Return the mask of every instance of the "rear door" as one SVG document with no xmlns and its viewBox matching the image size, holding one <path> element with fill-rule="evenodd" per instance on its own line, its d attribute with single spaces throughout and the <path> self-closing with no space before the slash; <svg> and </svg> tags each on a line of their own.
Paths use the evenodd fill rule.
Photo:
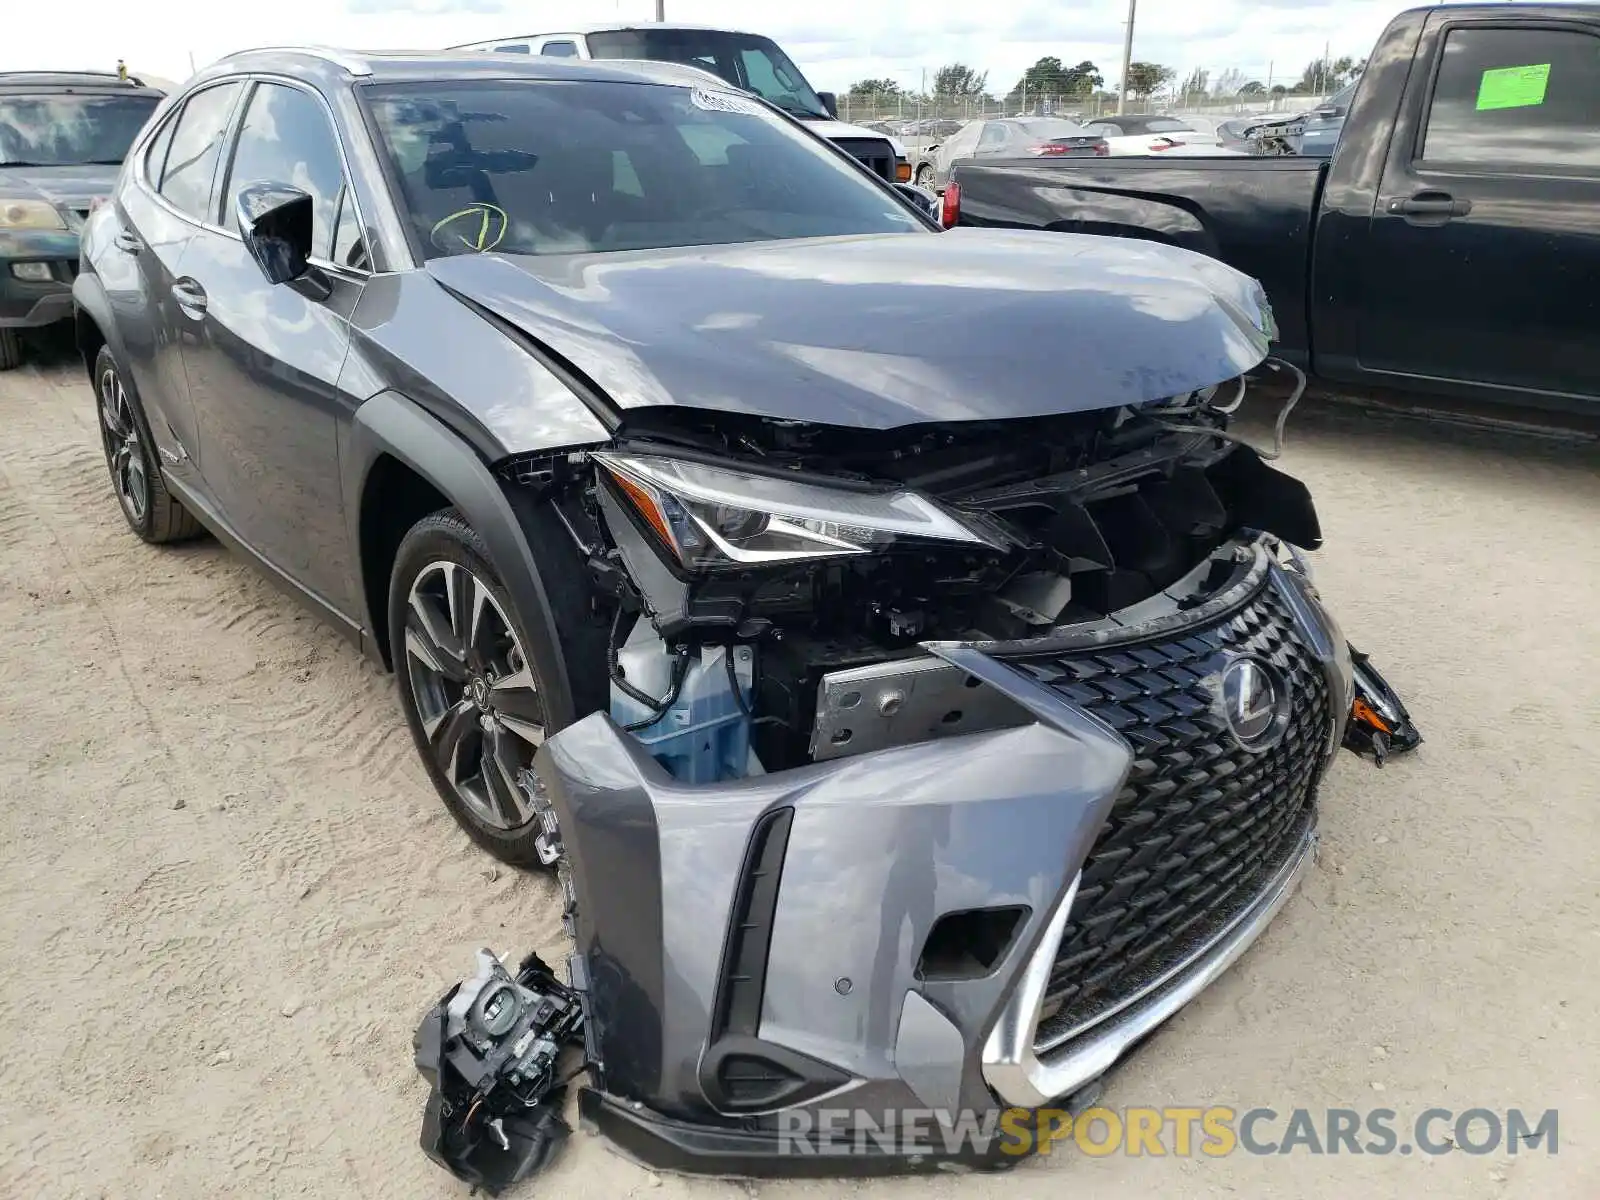
<svg viewBox="0 0 1600 1200">
<path fill-rule="evenodd" d="M 1551 8 L 1489 20 L 1446 7 L 1429 16 L 1371 218 L 1359 343 L 1359 362 L 1366 371 L 1520 391 L 1531 399 L 1543 394 L 1600 398 L 1600 287 L 1600 64 L 1600 28 L 1576 12 L 1570 18 Z"/>
<path fill-rule="evenodd" d="M 182 359 L 182 340 L 193 332 L 172 292 L 181 261 L 204 215 L 228 122 L 242 89 L 237 82 L 223 82 L 193 93 L 165 119 L 131 161 L 116 196 L 117 231 L 113 234 L 113 249 L 100 259 L 101 276 L 125 343 L 127 362 L 167 469 L 191 469 L 198 456 L 199 440 Z"/>
<path fill-rule="evenodd" d="M 367 277 L 368 262 L 341 149 L 324 99 L 310 88 L 275 80 L 252 83 L 228 161 L 223 165 L 216 218 L 189 244 L 178 285 L 189 294 L 192 335 L 184 347 L 187 374 L 201 429 L 205 481 L 236 534 L 267 560 L 341 614 L 356 611 L 337 457 L 337 430 L 361 398 L 342 395 L 336 386 L 349 344 L 349 318 Z M 313 277 L 276 287 L 268 282 L 240 239 L 235 200 L 243 187 L 264 182 L 287 184 L 313 196 Z"/>
</svg>

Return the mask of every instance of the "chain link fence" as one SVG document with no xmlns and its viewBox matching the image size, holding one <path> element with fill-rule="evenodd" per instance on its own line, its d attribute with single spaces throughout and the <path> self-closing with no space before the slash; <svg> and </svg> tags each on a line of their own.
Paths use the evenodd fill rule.
<svg viewBox="0 0 1600 1200">
<path fill-rule="evenodd" d="M 1117 112 L 1118 102 L 1116 95 L 1100 92 L 1088 94 L 1014 94 L 1006 98 L 982 97 L 960 98 L 870 94 L 862 95 L 841 94 L 838 99 L 840 120 L 855 124 L 951 122 L 1019 115 L 1055 116 L 1087 120 Z M 1198 114 L 1219 118 L 1280 112 L 1302 112 L 1323 101 L 1327 93 L 1271 92 L 1224 96 L 1208 91 L 1187 92 L 1178 87 L 1142 97 L 1130 96 L 1124 111 L 1133 114 Z"/>
</svg>

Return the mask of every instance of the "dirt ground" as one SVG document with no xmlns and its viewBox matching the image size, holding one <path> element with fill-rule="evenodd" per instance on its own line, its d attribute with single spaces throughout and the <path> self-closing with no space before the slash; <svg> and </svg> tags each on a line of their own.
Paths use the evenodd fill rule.
<svg viewBox="0 0 1600 1200">
<path fill-rule="evenodd" d="M 109 488 L 83 374 L 68 362 L 0 375 L 0 1197 L 463 1197 L 466 1190 L 426 1160 L 415 1144 L 425 1091 L 411 1064 L 410 1036 L 423 1009 L 470 965 L 477 946 L 564 954 L 551 882 L 498 867 L 456 831 L 416 764 L 388 678 L 214 543 L 150 549 L 127 533 Z M 1396 1109 L 1401 1129 L 1428 1107 L 1559 1110 L 1559 1153 L 1189 1158 L 1087 1157 L 1068 1149 L 1005 1176 L 863 1183 L 717 1182 L 653 1176 L 579 1132 L 556 1167 L 513 1195 L 919 1199 L 1006 1200 L 1038 1196 L 1591 1197 L 1600 1194 L 1600 921 L 1600 794 L 1594 760 L 1600 710 L 1600 463 L 1594 451 L 1309 412 L 1296 415 L 1286 465 L 1314 487 L 1327 530 L 1318 576 L 1351 636 L 1400 687 L 1429 740 L 1417 755 L 1381 771 L 1342 755 L 1323 790 L 1323 850 L 1303 889 L 1252 953 L 1112 1077 L 1107 1104 Z"/>
</svg>

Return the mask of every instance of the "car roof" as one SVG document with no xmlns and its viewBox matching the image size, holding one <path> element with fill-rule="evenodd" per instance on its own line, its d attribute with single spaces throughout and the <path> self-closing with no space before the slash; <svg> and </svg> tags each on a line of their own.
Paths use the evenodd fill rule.
<svg viewBox="0 0 1600 1200">
<path fill-rule="evenodd" d="M 115 72 L 87 71 L 55 71 L 32 70 L 28 71 L 0 71 L 0 90 L 23 89 L 35 90 L 40 88 L 79 91 L 86 90 L 116 92 L 138 91 L 163 94 L 160 89 L 149 87 L 135 76 L 121 77 Z"/>
<path fill-rule="evenodd" d="M 598 33 L 643 31 L 684 31 L 726 33 L 744 37 L 766 37 L 766 35 L 732 28 L 689 23 L 623 22 L 572 26 L 554 30 L 512 34 L 477 41 L 451 48 L 458 49 L 467 45 L 478 46 L 493 43 L 501 43 L 566 36 L 585 36 Z"/>
<path fill-rule="evenodd" d="M 237 52 L 211 64 L 190 81 L 191 85 L 224 76 L 256 72 L 276 72 L 330 86 L 352 82 L 412 82 L 509 78 L 561 81 L 597 80 L 661 83 L 683 86 L 716 83 L 729 90 L 738 90 L 711 73 L 683 64 L 635 60 L 584 60 L 463 50 L 366 52 L 320 47 L 267 47 Z"/>
</svg>

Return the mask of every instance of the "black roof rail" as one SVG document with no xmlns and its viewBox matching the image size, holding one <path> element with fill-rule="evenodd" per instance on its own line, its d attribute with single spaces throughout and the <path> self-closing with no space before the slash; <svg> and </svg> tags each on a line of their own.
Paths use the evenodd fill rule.
<svg viewBox="0 0 1600 1200">
<path fill-rule="evenodd" d="M 123 83 L 135 87 L 146 87 L 145 81 L 131 74 L 125 75 L 118 72 L 80 69 L 42 70 L 0 70 L 0 83 L 13 82 L 30 82 L 60 84 L 64 85 L 73 81 L 86 82 L 103 82 Z"/>
</svg>

